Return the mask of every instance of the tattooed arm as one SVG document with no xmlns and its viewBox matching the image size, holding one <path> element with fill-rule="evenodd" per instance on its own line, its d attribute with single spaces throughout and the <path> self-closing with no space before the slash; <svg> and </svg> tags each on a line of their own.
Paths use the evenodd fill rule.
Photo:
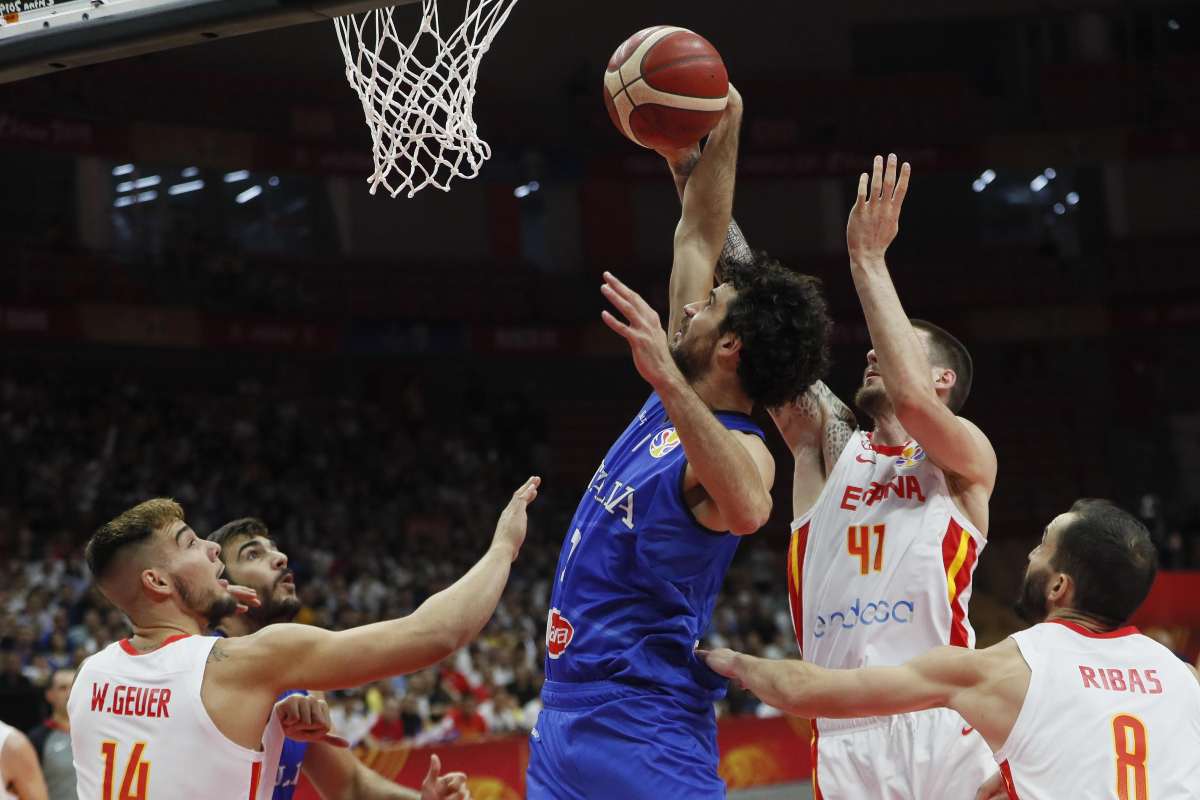
<svg viewBox="0 0 1200 800">
<path fill-rule="evenodd" d="M 841 401 L 824 382 L 819 381 L 793 402 L 769 411 L 795 460 L 792 498 L 793 502 L 793 519 L 802 516 L 812 507 L 824 486 L 828 476 L 857 427 L 855 413 Z"/>
</svg>

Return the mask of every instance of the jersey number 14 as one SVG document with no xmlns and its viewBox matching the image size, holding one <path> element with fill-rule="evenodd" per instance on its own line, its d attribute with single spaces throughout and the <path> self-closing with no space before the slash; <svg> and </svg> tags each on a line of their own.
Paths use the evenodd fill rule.
<svg viewBox="0 0 1200 800">
<path fill-rule="evenodd" d="M 117 771 L 118 745 L 115 741 L 108 740 L 101 743 L 101 752 L 104 760 L 103 789 L 102 800 L 147 800 L 147 792 L 150 762 L 143 760 L 144 751 L 146 746 L 146 742 L 135 742 L 125 766 L 119 788 L 119 793 L 114 795 L 113 789 Z"/>
</svg>

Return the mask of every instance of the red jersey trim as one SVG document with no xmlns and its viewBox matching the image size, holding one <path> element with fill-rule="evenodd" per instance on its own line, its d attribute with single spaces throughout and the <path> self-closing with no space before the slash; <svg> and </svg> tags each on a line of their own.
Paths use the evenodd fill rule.
<svg viewBox="0 0 1200 800">
<path fill-rule="evenodd" d="M 790 540 L 787 558 L 787 584 L 790 608 L 797 645 L 803 653 L 803 616 L 802 583 L 803 568 L 811 522 L 807 522 L 793 533 Z"/>
<path fill-rule="evenodd" d="M 131 644 L 128 639 L 123 639 L 119 641 L 120 647 L 128 654 L 132 656 L 140 656 L 149 654 L 155 652 L 172 643 L 189 637 L 191 634 L 176 634 L 165 639 L 159 647 L 144 653 L 137 650 Z"/>
<path fill-rule="evenodd" d="M 818 756 L 819 752 L 818 741 L 818 730 L 816 720 L 810 720 L 811 736 L 812 785 L 814 796 L 814 800 L 824 800 L 820 785 L 818 771 Z"/>
<path fill-rule="evenodd" d="M 263 763 L 261 761 L 252 763 L 251 770 L 251 775 L 248 800 L 255 800 L 258 793 L 262 773 Z"/>
<path fill-rule="evenodd" d="M 1009 764 L 1007 760 L 1000 764 L 1000 771 L 1002 775 L 1007 793 L 1010 800 L 1020 800 L 1019 796 L 1016 791 Z"/>
<path fill-rule="evenodd" d="M 949 645 L 963 647 L 970 647 L 969 635 L 966 626 L 967 612 L 965 604 L 962 599 L 970 586 L 978 554 L 974 537 L 951 517 L 942 545 L 943 564 L 947 582 L 947 596 L 952 615 Z"/>
<path fill-rule="evenodd" d="M 874 443 L 872 433 L 868 431 L 867 438 L 872 450 L 880 454 L 887 456 L 898 456 L 902 454 L 904 450 L 911 442 L 911 440 L 905 444 L 893 446 L 891 445 L 879 445 Z"/>
<path fill-rule="evenodd" d="M 1060 619 L 1047 620 L 1047 622 L 1064 626 L 1079 634 L 1088 638 L 1103 639 L 1119 638 L 1140 633 L 1140 630 L 1134 626 L 1127 626 L 1107 632 L 1100 633 L 1092 631 L 1074 622 Z"/>
</svg>

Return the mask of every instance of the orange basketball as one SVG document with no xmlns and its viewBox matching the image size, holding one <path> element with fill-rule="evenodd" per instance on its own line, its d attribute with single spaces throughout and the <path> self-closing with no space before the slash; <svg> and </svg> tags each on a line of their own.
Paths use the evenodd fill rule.
<svg viewBox="0 0 1200 800">
<path fill-rule="evenodd" d="M 726 105 L 728 92 L 728 75 L 721 56 L 706 39 L 686 29 L 670 26 L 655 26 L 635 33 L 617 49 L 608 63 L 604 77 L 604 101 L 614 125 L 632 141 L 649 148 L 682 148 L 694 144 L 710 132 L 720 119 Z"/>
</svg>

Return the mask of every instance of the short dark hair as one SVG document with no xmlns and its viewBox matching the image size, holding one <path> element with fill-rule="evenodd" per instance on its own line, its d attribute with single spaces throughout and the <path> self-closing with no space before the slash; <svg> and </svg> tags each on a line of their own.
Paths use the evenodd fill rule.
<svg viewBox="0 0 1200 800">
<path fill-rule="evenodd" d="M 269 531 L 267 526 L 262 520 L 252 517 L 246 517 L 231 521 L 222 526 L 208 536 L 208 540 L 216 542 L 223 548 L 228 544 L 242 538 L 251 538 L 256 536 L 269 537 Z"/>
<path fill-rule="evenodd" d="M 143 502 L 124 512 L 98 529 L 89 540 L 85 549 L 85 560 L 96 580 L 102 580 L 110 568 L 116 556 L 130 546 L 145 541 L 157 530 L 175 520 L 184 520 L 183 508 L 171 498 L 155 498 Z"/>
<path fill-rule="evenodd" d="M 819 279 L 791 271 L 765 253 L 756 252 L 752 262 L 724 265 L 721 276 L 737 291 L 719 327 L 719 333 L 735 333 L 742 342 L 738 371 L 743 389 L 753 402 L 772 409 L 793 400 L 826 374 L 830 361 L 829 341 L 832 324 Z"/>
<path fill-rule="evenodd" d="M 973 379 L 973 361 L 969 352 L 962 342 L 942 328 L 925 320 L 913 319 L 911 323 L 915 329 L 928 333 L 931 341 L 931 354 L 932 366 L 949 368 L 956 373 L 956 382 L 947 399 L 947 405 L 953 412 L 958 413 L 965 403 L 969 395 Z"/>
<path fill-rule="evenodd" d="M 1157 553 L 1146 526 L 1134 516 L 1107 500 L 1086 498 L 1075 501 L 1070 510 L 1076 517 L 1058 536 L 1052 568 L 1070 576 L 1076 585 L 1073 608 L 1116 627 L 1127 621 L 1146 598 L 1154 581 L 1157 570 Z"/>
</svg>

